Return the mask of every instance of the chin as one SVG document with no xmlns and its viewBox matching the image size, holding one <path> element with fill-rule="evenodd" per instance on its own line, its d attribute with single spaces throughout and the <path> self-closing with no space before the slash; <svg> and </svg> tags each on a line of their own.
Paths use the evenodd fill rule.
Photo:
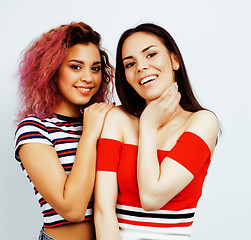
<svg viewBox="0 0 251 240">
<path fill-rule="evenodd" d="M 89 99 L 77 101 L 75 103 L 76 105 L 81 106 L 88 104 L 90 102 L 91 98 Z"/>
<path fill-rule="evenodd" d="M 154 94 L 151 94 L 143 96 L 141 97 L 143 98 L 147 101 L 153 101 L 157 99 L 161 96 L 161 93 L 157 94 L 158 93 Z"/>
</svg>

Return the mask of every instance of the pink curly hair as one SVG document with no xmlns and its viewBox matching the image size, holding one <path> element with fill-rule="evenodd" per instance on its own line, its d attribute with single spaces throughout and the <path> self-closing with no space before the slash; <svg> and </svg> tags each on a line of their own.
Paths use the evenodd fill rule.
<svg viewBox="0 0 251 240">
<path fill-rule="evenodd" d="M 80 43 L 87 43 L 91 42 L 97 46 L 99 50 L 101 58 L 102 82 L 99 90 L 92 98 L 88 105 L 89 105 L 95 102 L 108 101 L 110 91 L 109 90 L 108 85 L 111 81 L 113 77 L 113 68 L 109 61 L 107 53 L 100 46 L 101 36 L 88 25 L 82 22 L 77 23 L 73 22 L 67 25 L 62 25 L 42 35 L 41 38 L 33 43 L 24 54 L 23 60 L 20 62 L 18 74 L 20 79 L 19 86 L 19 92 L 21 100 L 17 117 L 18 122 L 26 116 L 31 114 L 40 117 L 50 116 L 58 103 L 58 97 L 59 91 L 57 85 L 57 80 L 58 70 L 69 48 Z"/>
</svg>

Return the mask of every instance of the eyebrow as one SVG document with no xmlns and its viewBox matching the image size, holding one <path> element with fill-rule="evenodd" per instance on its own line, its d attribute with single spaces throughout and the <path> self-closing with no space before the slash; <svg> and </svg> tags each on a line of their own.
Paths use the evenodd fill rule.
<svg viewBox="0 0 251 240">
<path fill-rule="evenodd" d="M 151 45 L 145 48 L 141 51 L 143 53 L 147 51 L 148 50 L 153 47 L 158 47 L 155 45 Z M 122 59 L 123 61 L 129 59 L 133 58 L 133 56 L 128 56 Z"/>
<path fill-rule="evenodd" d="M 84 62 L 80 60 L 75 59 L 71 59 L 71 60 L 68 61 L 71 62 L 76 62 L 82 64 L 84 64 Z M 93 62 L 93 65 L 100 64 L 101 64 L 101 61 L 97 61 Z"/>
</svg>

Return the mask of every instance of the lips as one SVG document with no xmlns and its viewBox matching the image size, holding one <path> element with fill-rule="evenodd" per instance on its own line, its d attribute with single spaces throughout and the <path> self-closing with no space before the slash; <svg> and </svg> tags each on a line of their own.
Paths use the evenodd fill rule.
<svg viewBox="0 0 251 240">
<path fill-rule="evenodd" d="M 143 85 L 151 81 L 155 80 L 158 76 L 156 75 L 153 75 L 145 77 L 138 82 L 140 83 L 138 84 Z"/>
<path fill-rule="evenodd" d="M 75 88 L 79 90 L 79 92 L 83 93 L 84 94 L 88 94 L 91 90 L 93 87 L 89 87 L 75 86 Z"/>
</svg>

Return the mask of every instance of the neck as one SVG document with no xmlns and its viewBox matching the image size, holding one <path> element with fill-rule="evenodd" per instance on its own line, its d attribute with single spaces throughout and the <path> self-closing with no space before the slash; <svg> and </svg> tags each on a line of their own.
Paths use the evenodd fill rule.
<svg viewBox="0 0 251 240">
<path fill-rule="evenodd" d="M 59 103 L 57 107 L 55 108 L 54 112 L 61 115 L 69 117 L 79 117 L 81 113 L 80 112 L 80 106 L 75 105 L 71 107 L 67 106 L 68 107 L 64 106 L 64 104 L 63 103 Z"/>
<path fill-rule="evenodd" d="M 163 125 L 164 126 L 171 126 L 183 124 L 192 113 L 188 111 L 185 111 L 180 105 L 178 106 L 179 110 L 178 113 L 170 120 Z"/>
</svg>

